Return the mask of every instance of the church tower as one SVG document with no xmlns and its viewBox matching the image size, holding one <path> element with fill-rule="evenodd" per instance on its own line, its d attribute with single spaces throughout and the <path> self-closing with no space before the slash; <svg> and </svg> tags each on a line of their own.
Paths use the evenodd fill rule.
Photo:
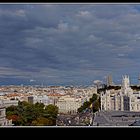
<svg viewBox="0 0 140 140">
<path fill-rule="evenodd" d="M 122 84 L 121 91 L 123 95 L 129 96 L 129 95 L 133 93 L 133 91 L 130 86 L 130 83 L 129 76 L 125 75 L 124 77 L 123 75 Z"/>
<path fill-rule="evenodd" d="M 130 83 L 129 76 L 125 75 L 125 77 L 124 75 L 122 81 L 121 94 L 122 92 L 121 100 L 122 98 L 121 102 L 121 106 L 122 106 L 121 110 L 124 111 L 129 111 L 130 110 L 130 106 L 131 102 L 130 98 L 133 93 L 133 91 L 130 86 Z"/>
</svg>

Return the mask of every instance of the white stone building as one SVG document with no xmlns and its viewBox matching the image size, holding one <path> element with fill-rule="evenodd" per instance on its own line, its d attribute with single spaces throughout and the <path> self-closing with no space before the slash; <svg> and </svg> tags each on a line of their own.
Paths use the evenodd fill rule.
<svg viewBox="0 0 140 140">
<path fill-rule="evenodd" d="M 140 111 L 140 91 L 135 92 L 131 89 L 130 85 L 129 76 L 126 76 L 126 74 L 123 78 L 122 82 L 122 86 L 120 90 L 110 89 L 112 90 L 106 90 L 104 94 L 104 92 L 101 93 L 101 110 L 108 110 L 112 111 L 116 110 L 117 112 L 117 110 L 126 111 L 136 111 L 136 112 Z"/>
<path fill-rule="evenodd" d="M 56 105 L 59 109 L 59 113 L 73 114 L 77 113 L 77 109 L 82 105 L 82 101 L 81 98 L 77 98 L 77 99 L 73 97 L 69 96 L 71 95 L 68 95 L 60 97 L 56 104 Z"/>
<path fill-rule="evenodd" d="M 3 103 L 6 108 L 13 105 L 14 106 L 18 106 L 18 100 L 3 100 Z"/>
<path fill-rule="evenodd" d="M 4 102 L 0 101 L 0 126 L 11 126 L 12 124 L 12 120 L 10 120 L 6 119 L 6 108 L 3 103 Z"/>
<path fill-rule="evenodd" d="M 57 100 L 56 105 L 57 105 L 59 109 L 59 113 L 73 114 L 77 113 L 77 109 L 82 106 L 82 105 L 85 101 L 89 101 L 89 99 L 94 95 L 92 94 L 97 94 L 97 88 L 95 87 L 89 87 L 87 88 L 75 88 L 73 89 L 73 93 L 71 94 L 69 94 L 62 96 Z"/>
<path fill-rule="evenodd" d="M 44 105 L 48 105 L 50 103 L 47 95 L 37 95 L 39 96 L 35 95 L 33 97 L 33 102 L 34 104 L 38 102 L 39 103 L 43 103 Z"/>
</svg>

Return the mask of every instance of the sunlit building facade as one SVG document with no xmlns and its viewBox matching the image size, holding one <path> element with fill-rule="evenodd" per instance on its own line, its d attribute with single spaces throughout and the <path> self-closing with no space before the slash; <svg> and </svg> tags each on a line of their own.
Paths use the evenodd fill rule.
<svg viewBox="0 0 140 140">
<path fill-rule="evenodd" d="M 12 124 L 12 120 L 10 120 L 6 119 L 6 109 L 2 101 L 0 101 L 0 126 L 11 126 Z"/>
<path fill-rule="evenodd" d="M 131 87 L 130 88 L 130 83 L 129 76 L 125 75 L 122 80 L 122 85 L 120 90 L 110 89 L 112 90 L 106 90 L 106 91 L 101 93 L 101 110 L 114 111 L 114 110 L 118 111 L 116 110 L 125 111 L 132 111 L 139 112 L 140 110 L 140 91 L 133 91 Z"/>
</svg>

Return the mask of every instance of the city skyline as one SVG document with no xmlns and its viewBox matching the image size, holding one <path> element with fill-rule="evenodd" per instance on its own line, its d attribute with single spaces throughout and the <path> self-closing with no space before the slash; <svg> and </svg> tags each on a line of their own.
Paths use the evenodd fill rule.
<svg viewBox="0 0 140 140">
<path fill-rule="evenodd" d="M 121 83 L 122 75 L 129 75 L 132 84 L 137 84 L 139 83 L 138 79 L 140 74 L 140 65 L 139 63 L 140 59 L 139 55 L 140 51 L 139 42 L 140 44 L 140 4 L 1 4 L 0 7 L 0 78 L 0 85 L 11 84 L 34 84 L 55 85 L 83 85 L 92 84 L 94 80 L 100 79 L 98 80 L 104 81 L 107 76 L 111 74 L 115 84 Z"/>
</svg>

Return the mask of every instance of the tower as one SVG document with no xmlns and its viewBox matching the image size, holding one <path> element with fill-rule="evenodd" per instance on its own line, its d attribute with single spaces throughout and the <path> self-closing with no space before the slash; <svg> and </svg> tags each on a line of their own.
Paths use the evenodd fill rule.
<svg viewBox="0 0 140 140">
<path fill-rule="evenodd" d="M 122 83 L 122 87 L 123 89 L 127 89 L 130 88 L 130 83 L 129 76 L 125 75 L 124 77 L 123 75 Z"/>
<path fill-rule="evenodd" d="M 107 78 L 107 86 L 112 86 L 113 85 L 112 76 L 113 75 L 108 75 Z"/>
<path fill-rule="evenodd" d="M 131 103 L 131 96 L 133 93 L 133 91 L 131 87 L 130 88 L 130 83 L 129 76 L 125 75 L 126 76 L 123 76 L 122 82 L 122 86 L 121 90 L 122 94 L 121 99 L 122 97 L 121 107 L 122 105 L 122 110 L 125 110 L 126 112 L 126 110 L 129 111 L 130 111 Z"/>
</svg>

